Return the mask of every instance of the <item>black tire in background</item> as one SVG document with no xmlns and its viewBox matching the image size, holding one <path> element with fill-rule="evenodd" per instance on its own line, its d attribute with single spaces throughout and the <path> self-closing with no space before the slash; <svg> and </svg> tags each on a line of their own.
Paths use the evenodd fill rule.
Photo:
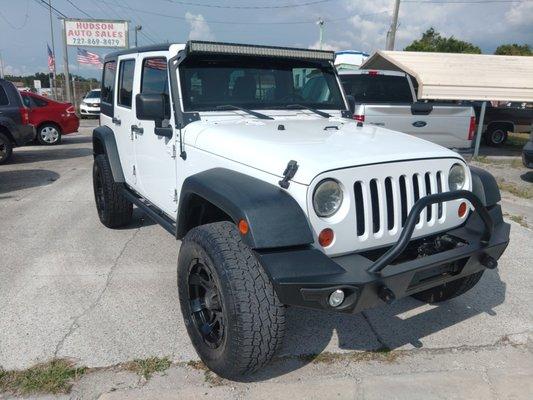
<svg viewBox="0 0 533 400">
<path fill-rule="evenodd" d="M 279 301 L 270 280 L 250 248 L 242 240 L 240 234 L 232 222 L 218 222 L 197 227 L 188 232 L 181 245 L 178 262 L 178 286 L 181 309 L 190 338 L 198 354 L 207 367 L 220 376 L 231 379 L 251 373 L 268 363 L 282 343 L 285 329 L 285 308 Z"/>
<path fill-rule="evenodd" d="M 495 146 L 493 147 L 502 146 L 506 142 L 508 135 L 506 126 L 495 125 L 488 128 L 484 135 L 485 143 L 490 146 Z"/>
<path fill-rule="evenodd" d="M 437 303 L 448 300 L 461 295 L 465 293 L 476 285 L 482 277 L 484 270 L 482 270 L 476 273 L 435 287 L 412 295 L 412 297 L 421 301 L 432 304 L 433 303 Z"/>
<path fill-rule="evenodd" d="M 53 145 L 57 145 L 61 143 L 61 129 L 57 125 L 50 123 L 45 123 L 38 128 L 36 137 L 37 141 L 40 145 L 46 145 L 50 146 Z"/>
<path fill-rule="evenodd" d="M 10 141 L 8 137 L 1 133 L 0 134 L 0 164 L 8 163 L 6 162 L 11 158 L 12 154 L 13 148 L 12 142 Z"/>
<path fill-rule="evenodd" d="M 127 225 L 132 219 L 133 204 L 123 196 L 121 186 L 114 181 L 110 166 L 106 156 L 101 153 L 95 157 L 93 165 L 93 187 L 95 196 L 95 200 L 99 218 L 104 225 L 109 228 L 117 228 Z"/>
</svg>

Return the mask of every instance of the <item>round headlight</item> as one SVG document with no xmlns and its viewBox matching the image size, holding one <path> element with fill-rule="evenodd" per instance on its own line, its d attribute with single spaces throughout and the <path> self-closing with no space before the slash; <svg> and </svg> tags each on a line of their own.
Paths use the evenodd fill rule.
<svg viewBox="0 0 533 400">
<path fill-rule="evenodd" d="M 313 196 L 313 206 L 316 213 L 319 217 L 329 217 L 335 214 L 339 209 L 343 200 L 343 192 L 338 182 L 332 179 L 325 179 L 316 186 Z"/>
<path fill-rule="evenodd" d="M 465 168 L 460 164 L 454 164 L 451 168 L 449 174 L 448 180 L 449 186 L 450 191 L 460 190 L 464 187 L 465 183 Z"/>
</svg>

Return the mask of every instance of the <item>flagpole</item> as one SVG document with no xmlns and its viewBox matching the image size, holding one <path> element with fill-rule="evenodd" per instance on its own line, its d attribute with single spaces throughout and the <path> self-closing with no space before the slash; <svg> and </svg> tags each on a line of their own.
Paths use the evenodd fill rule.
<svg viewBox="0 0 533 400">
<path fill-rule="evenodd" d="M 52 74 L 52 81 L 51 85 L 53 98 L 57 101 L 56 82 L 56 65 L 55 48 L 54 33 L 53 29 L 52 10 L 52 6 L 51 1 L 53 0 L 48 0 L 49 12 L 51 37 L 52 49 L 53 61 L 54 59 Z"/>
</svg>

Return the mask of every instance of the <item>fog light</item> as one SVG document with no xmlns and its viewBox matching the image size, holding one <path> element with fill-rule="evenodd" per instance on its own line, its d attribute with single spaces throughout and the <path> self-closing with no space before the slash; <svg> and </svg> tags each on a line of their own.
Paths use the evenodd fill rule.
<svg viewBox="0 0 533 400">
<path fill-rule="evenodd" d="M 345 295 L 343 291 L 339 289 L 336 290 L 330 294 L 328 301 L 330 306 L 333 307 L 337 307 L 341 305 L 345 298 Z"/>
</svg>

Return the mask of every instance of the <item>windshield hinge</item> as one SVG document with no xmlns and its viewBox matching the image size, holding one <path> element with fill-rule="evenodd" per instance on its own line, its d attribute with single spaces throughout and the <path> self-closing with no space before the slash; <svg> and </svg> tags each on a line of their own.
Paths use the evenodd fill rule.
<svg viewBox="0 0 533 400">
<path fill-rule="evenodd" d="M 174 189 L 172 193 L 172 201 L 175 203 L 177 203 L 178 199 L 178 194 L 177 189 Z"/>
<path fill-rule="evenodd" d="M 176 158 L 176 144 L 174 144 L 176 143 L 172 144 L 171 156 L 172 158 Z"/>
<path fill-rule="evenodd" d="M 287 166 L 283 174 L 284 178 L 278 182 L 281 188 L 287 189 L 290 185 L 289 181 L 294 177 L 299 167 L 296 161 L 292 160 L 287 164 Z"/>
</svg>

